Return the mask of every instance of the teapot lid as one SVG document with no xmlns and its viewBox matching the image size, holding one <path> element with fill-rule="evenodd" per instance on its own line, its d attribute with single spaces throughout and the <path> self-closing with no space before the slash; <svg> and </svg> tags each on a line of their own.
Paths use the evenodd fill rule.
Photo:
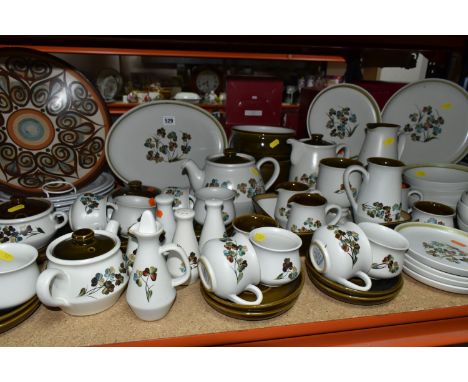
<svg viewBox="0 0 468 382">
<path fill-rule="evenodd" d="M 152 198 L 161 193 L 161 190 L 156 187 L 148 186 L 143 185 L 141 181 L 137 180 L 134 180 L 129 182 L 126 186 L 120 188 L 112 193 L 112 197 L 114 197 L 126 195 L 141 196 L 149 198 Z"/>
<path fill-rule="evenodd" d="M 232 148 L 227 148 L 224 150 L 224 154 L 223 156 L 219 156 L 210 160 L 215 163 L 224 164 L 241 164 L 250 162 L 251 161 L 247 158 L 237 155 L 237 152 Z"/>
<path fill-rule="evenodd" d="M 84 228 L 74 231 L 70 237 L 62 241 L 55 246 L 53 250 L 53 256 L 60 259 L 67 260 L 82 260 L 97 257 L 110 251 L 115 247 L 116 243 L 111 237 L 100 234 L 96 234 L 92 229 Z"/>
<path fill-rule="evenodd" d="M 10 201 L 4 203 L 0 205 L 0 219 L 4 220 L 19 219 L 23 218 L 37 215 L 48 210 L 51 206 L 51 202 L 46 199 L 33 198 L 29 198 L 22 196 L 14 195 L 10 197 Z"/>
<path fill-rule="evenodd" d="M 323 134 L 311 134 L 310 137 L 310 139 L 302 141 L 304 143 L 309 145 L 322 146 L 329 146 L 334 144 L 323 140 Z"/>
</svg>

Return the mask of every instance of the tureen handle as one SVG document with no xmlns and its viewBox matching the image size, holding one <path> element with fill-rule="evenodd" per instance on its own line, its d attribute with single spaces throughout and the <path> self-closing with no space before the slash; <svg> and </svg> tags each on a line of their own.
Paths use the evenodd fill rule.
<svg viewBox="0 0 468 382">
<path fill-rule="evenodd" d="M 280 171 L 280 166 L 277 160 L 271 157 L 265 157 L 261 159 L 256 163 L 257 170 L 258 168 L 260 171 L 260 167 L 265 163 L 270 162 L 273 164 L 274 168 L 273 174 L 271 175 L 270 179 L 266 182 L 265 187 L 265 191 L 267 191 L 273 184 L 277 179 L 279 175 Z"/>
<path fill-rule="evenodd" d="M 176 252 L 184 264 L 185 270 L 184 274 L 176 278 L 172 278 L 172 286 L 175 287 L 183 284 L 187 282 L 191 275 L 191 269 L 189 261 L 186 253 L 183 248 L 175 244 L 171 243 L 160 247 L 159 252 L 163 255 L 167 256 L 170 251 Z"/>
<path fill-rule="evenodd" d="M 62 297 L 55 297 L 51 295 L 51 286 L 53 283 L 55 278 L 59 277 L 63 279 L 69 279 L 68 275 L 63 271 L 59 269 L 50 268 L 45 270 L 40 274 L 38 279 L 36 283 L 36 292 L 39 299 L 42 303 L 48 306 L 53 307 L 57 307 L 70 306 L 70 302 L 66 298 Z"/>
<path fill-rule="evenodd" d="M 61 228 L 67 224 L 68 222 L 68 214 L 62 211 L 55 211 L 50 215 L 52 220 L 56 222 L 55 226 L 55 230 L 57 230 Z M 63 219 L 63 221 L 59 223 L 58 223 L 56 219 L 58 217 L 62 217 Z"/>
</svg>

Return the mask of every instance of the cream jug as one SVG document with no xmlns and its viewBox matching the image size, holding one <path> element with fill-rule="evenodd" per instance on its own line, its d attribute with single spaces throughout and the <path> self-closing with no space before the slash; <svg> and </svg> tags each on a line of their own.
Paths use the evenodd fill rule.
<svg viewBox="0 0 468 382">
<path fill-rule="evenodd" d="M 352 208 L 355 222 L 372 222 L 379 223 L 399 221 L 401 210 L 401 194 L 402 172 L 405 165 L 400 161 L 387 158 L 368 158 L 368 171 L 363 167 L 358 165 L 354 165 L 347 168 L 343 175 L 343 181 L 344 187 Z M 350 187 L 350 174 L 356 171 L 360 172 L 363 176 L 363 182 L 356 200 Z"/>
<path fill-rule="evenodd" d="M 406 134 L 399 134 L 400 125 L 385 123 L 368 123 L 367 126 L 365 139 L 359 155 L 358 160 L 367 166 L 367 159 L 371 157 L 383 157 L 393 159 L 400 159 L 402 153 L 404 149 L 406 141 Z"/>
<path fill-rule="evenodd" d="M 324 158 L 337 157 L 338 154 L 343 148 L 344 152 L 344 157 L 349 158 L 349 150 L 346 144 L 336 144 L 328 142 L 322 140 L 323 134 L 312 134 L 310 138 L 307 138 L 298 140 L 290 138 L 286 142 L 292 146 L 291 158 L 290 156 L 291 164 L 289 179 L 291 181 L 301 182 L 306 184 L 311 188 L 315 188 L 318 175 L 320 160 Z"/>
</svg>

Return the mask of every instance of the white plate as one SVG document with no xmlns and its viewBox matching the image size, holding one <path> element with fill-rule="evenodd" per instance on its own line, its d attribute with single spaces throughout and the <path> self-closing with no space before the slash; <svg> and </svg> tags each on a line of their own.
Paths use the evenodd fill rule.
<svg viewBox="0 0 468 382">
<path fill-rule="evenodd" d="M 434 269 L 460 276 L 468 277 L 468 234 L 460 230 L 438 225 L 419 223 L 404 223 L 396 227 L 395 230 L 407 238 L 410 244 L 407 256 L 415 259 Z"/>
<path fill-rule="evenodd" d="M 430 279 L 417 273 L 406 267 L 404 267 L 403 271 L 410 276 L 420 282 L 429 286 L 442 290 L 454 293 L 463 294 L 468 294 L 468 288 L 457 287 Z"/>
<path fill-rule="evenodd" d="M 439 79 L 426 79 L 408 84 L 396 92 L 387 102 L 382 111 L 383 122 L 399 124 L 407 136 L 406 144 L 400 159 L 407 164 L 426 162 L 456 162 L 460 160 L 466 155 L 468 147 L 468 93 L 461 87 L 450 81 Z M 419 125 L 424 125 L 430 128 L 425 130 Z"/>
<path fill-rule="evenodd" d="M 222 153 L 227 144 L 227 139 L 222 125 L 210 114 L 201 108 L 186 102 L 166 100 L 146 103 L 132 109 L 120 117 L 113 125 L 106 139 L 105 150 L 108 163 L 114 174 L 126 183 L 132 180 L 140 180 L 145 185 L 157 187 L 162 189 L 170 186 L 189 187 L 188 175 L 182 174 L 182 166 L 185 159 L 191 159 L 202 169 L 205 165 L 206 156 Z M 170 144 L 174 148 L 174 142 L 178 146 L 171 151 L 169 150 Z"/>
<path fill-rule="evenodd" d="M 377 103 L 373 97 L 364 89 L 358 86 L 350 84 L 338 84 L 324 89 L 314 98 L 309 108 L 307 118 L 307 127 L 309 134 L 323 134 L 326 141 L 331 141 L 338 144 L 343 143 L 348 144 L 351 157 L 358 156 L 365 138 L 365 129 L 367 123 L 375 123 L 381 121 L 380 111 Z M 348 108 L 347 120 L 344 124 L 338 123 L 337 113 L 342 113 L 344 108 Z M 335 127 L 341 126 L 339 130 Z M 340 134 L 331 133 L 334 131 Z"/>
<path fill-rule="evenodd" d="M 411 270 L 423 276 L 438 282 L 440 282 L 457 287 L 468 288 L 468 278 L 449 274 L 449 273 L 442 272 L 427 266 L 410 257 L 406 255 L 405 256 L 404 266 Z"/>
</svg>

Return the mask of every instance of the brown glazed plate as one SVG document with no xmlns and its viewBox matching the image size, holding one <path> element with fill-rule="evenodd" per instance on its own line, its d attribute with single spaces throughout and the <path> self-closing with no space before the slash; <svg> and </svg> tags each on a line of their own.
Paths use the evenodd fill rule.
<svg viewBox="0 0 468 382">
<path fill-rule="evenodd" d="M 99 174 L 105 162 L 105 139 L 110 127 L 110 120 L 105 103 L 100 94 L 84 76 L 65 62 L 51 55 L 33 50 L 16 48 L 0 49 L 0 84 L 5 84 L 1 86 L 0 99 L 0 186 L 10 193 L 42 194 L 41 186 L 50 181 L 66 181 L 77 187 L 81 187 L 93 181 Z M 63 189 L 62 185 L 57 187 L 56 191 Z"/>
<path fill-rule="evenodd" d="M 21 323 L 33 314 L 36 310 L 41 304 L 36 295 L 29 300 L 23 304 L 17 307 L 11 309 L 5 310 L 0 310 L 0 334 L 7 331 Z"/>
</svg>

